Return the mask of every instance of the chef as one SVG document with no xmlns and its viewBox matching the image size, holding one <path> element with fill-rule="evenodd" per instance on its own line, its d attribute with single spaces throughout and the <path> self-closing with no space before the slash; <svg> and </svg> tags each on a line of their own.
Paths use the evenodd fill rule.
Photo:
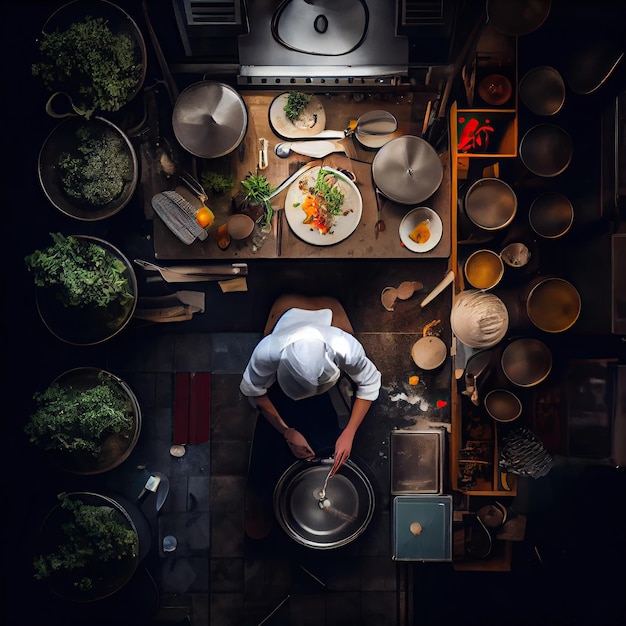
<svg viewBox="0 0 626 626">
<path fill-rule="evenodd" d="M 333 475 L 350 456 L 355 435 L 371 405 L 378 397 L 381 384 L 381 374 L 365 353 L 363 346 L 353 335 L 331 324 L 333 312 L 329 309 L 311 310 L 292 308 L 282 314 L 271 333 L 264 337 L 255 348 L 244 372 L 240 386 L 242 394 L 247 396 L 274 429 L 283 435 L 292 453 L 298 458 L 309 460 L 316 458 L 314 447 L 309 444 L 309 440 L 320 442 L 320 427 L 329 416 L 323 405 L 312 403 L 316 398 L 333 388 L 344 374 L 351 380 L 355 392 L 348 421 L 334 442 Z"/>
</svg>

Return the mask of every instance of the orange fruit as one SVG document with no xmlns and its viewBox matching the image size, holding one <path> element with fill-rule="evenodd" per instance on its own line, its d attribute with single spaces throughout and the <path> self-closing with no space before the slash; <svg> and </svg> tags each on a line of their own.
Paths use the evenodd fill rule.
<svg viewBox="0 0 626 626">
<path fill-rule="evenodd" d="M 206 206 L 202 206 L 196 213 L 196 220 L 203 228 L 208 229 L 213 225 L 215 217 L 212 211 Z"/>
</svg>

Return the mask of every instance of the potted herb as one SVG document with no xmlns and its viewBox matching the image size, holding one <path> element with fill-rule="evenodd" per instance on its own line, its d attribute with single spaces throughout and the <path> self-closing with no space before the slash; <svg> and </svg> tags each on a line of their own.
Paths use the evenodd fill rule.
<svg viewBox="0 0 626 626">
<path fill-rule="evenodd" d="M 84 235 L 66 236 L 59 233 L 51 233 L 53 244 L 45 248 L 37 250 L 25 257 L 25 263 L 32 275 L 37 289 L 37 304 L 41 318 L 51 332 L 64 341 L 79 345 L 88 345 L 101 342 L 115 335 L 127 325 L 135 311 L 137 296 L 137 280 L 130 262 L 115 246 L 101 239 Z"/>
<path fill-rule="evenodd" d="M 32 64 L 32 74 L 42 79 L 44 84 L 53 94 L 64 93 L 70 98 L 73 111 L 89 119 L 96 111 L 107 112 L 117 111 L 134 97 L 142 85 L 145 77 L 146 55 L 145 43 L 136 23 L 121 9 L 109 1 L 77 1 L 66 4 L 54 13 L 45 24 L 38 45 L 41 60 Z"/>
<path fill-rule="evenodd" d="M 128 503 L 102 494 L 87 492 L 59 493 L 59 504 L 52 508 L 41 528 L 38 547 L 33 562 L 35 579 L 47 582 L 52 590 L 60 596 L 71 601 L 84 602 L 102 599 L 121 589 L 131 578 L 150 543 L 150 529 L 140 512 Z"/>
<path fill-rule="evenodd" d="M 102 473 L 118 466 L 130 455 L 138 439 L 141 427 L 141 411 L 136 397 L 128 385 L 110 372 L 96 368 L 82 367 L 64 372 L 58 377 L 42 392 L 36 392 L 34 396 L 35 407 L 25 428 L 25 432 L 30 442 L 50 456 L 56 464 L 66 471 L 82 475 Z"/>
<path fill-rule="evenodd" d="M 241 183 L 245 191 L 245 196 L 244 200 L 251 204 L 262 207 L 261 215 L 257 220 L 264 229 L 269 229 L 273 212 L 269 198 L 272 192 L 274 191 L 265 176 L 249 173 L 247 177 Z"/>
</svg>

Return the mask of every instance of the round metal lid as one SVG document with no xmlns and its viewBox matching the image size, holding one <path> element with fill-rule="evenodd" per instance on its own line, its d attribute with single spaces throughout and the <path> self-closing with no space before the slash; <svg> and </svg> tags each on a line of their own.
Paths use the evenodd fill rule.
<svg viewBox="0 0 626 626">
<path fill-rule="evenodd" d="M 372 173 L 376 187 L 390 200 L 403 204 L 418 204 L 431 197 L 437 190 L 441 184 L 443 177 L 443 165 L 435 149 L 425 140 L 417 136 L 405 135 L 391 140 L 381 147 L 373 160 Z"/>
<path fill-rule="evenodd" d="M 201 81 L 186 88 L 179 96 L 175 104 L 172 118 L 173 130 L 177 140 L 183 148 L 195 156 L 202 158 L 216 158 L 228 154 L 237 148 L 243 139 L 247 130 L 248 114 L 244 101 L 234 89 L 225 84 L 212 81 Z"/>
</svg>

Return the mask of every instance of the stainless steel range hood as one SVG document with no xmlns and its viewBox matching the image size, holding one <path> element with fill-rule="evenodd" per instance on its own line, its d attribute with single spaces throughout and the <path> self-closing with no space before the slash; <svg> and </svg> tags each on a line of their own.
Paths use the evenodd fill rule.
<svg viewBox="0 0 626 626">
<path fill-rule="evenodd" d="M 298 85 L 323 86 L 394 85 L 408 74 L 408 38 L 396 34 L 396 3 L 389 0 L 252 0 L 247 3 L 249 33 L 239 36 L 239 57 L 240 67 L 238 83 L 243 85 L 288 86 Z"/>
</svg>

